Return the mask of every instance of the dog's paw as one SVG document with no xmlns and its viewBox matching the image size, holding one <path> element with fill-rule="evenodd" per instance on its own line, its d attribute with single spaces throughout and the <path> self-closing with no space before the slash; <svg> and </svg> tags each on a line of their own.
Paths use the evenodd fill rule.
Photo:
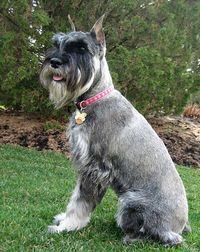
<svg viewBox="0 0 200 252">
<path fill-rule="evenodd" d="M 58 225 L 59 225 L 61 221 L 63 221 L 66 217 L 66 213 L 64 212 L 59 214 L 55 216 L 54 215 L 53 224 Z"/>
<path fill-rule="evenodd" d="M 132 243 L 140 241 L 140 240 L 139 236 L 137 239 L 137 237 L 133 238 L 128 235 L 126 235 L 123 239 L 123 243 L 124 245 L 128 245 Z"/>
<path fill-rule="evenodd" d="M 90 219 L 89 217 L 83 219 L 75 218 L 73 217 L 75 216 L 67 217 L 67 219 L 65 214 L 65 219 L 60 220 L 59 225 L 52 225 L 48 227 L 48 232 L 51 233 L 59 233 L 65 231 L 69 232 L 72 231 L 79 230 L 85 227 L 88 223 Z"/>
<path fill-rule="evenodd" d="M 48 226 L 48 233 L 52 233 L 50 234 L 55 233 L 59 233 L 63 231 L 63 230 L 60 229 L 59 226 L 55 225 L 52 225 Z"/>
<path fill-rule="evenodd" d="M 176 246 L 182 243 L 183 241 L 183 240 L 182 236 L 178 234 L 171 231 L 172 232 L 166 232 L 163 236 L 162 234 L 162 238 L 161 238 L 163 243 L 165 247 L 172 246 Z"/>
</svg>

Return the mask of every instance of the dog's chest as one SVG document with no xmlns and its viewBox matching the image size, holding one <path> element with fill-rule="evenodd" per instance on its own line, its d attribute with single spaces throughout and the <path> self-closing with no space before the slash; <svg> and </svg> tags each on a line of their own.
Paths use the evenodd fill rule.
<svg viewBox="0 0 200 252">
<path fill-rule="evenodd" d="M 86 162 L 87 158 L 88 160 L 89 153 L 90 139 L 90 135 L 85 124 L 85 121 L 82 125 L 76 124 L 74 117 L 73 117 L 71 121 L 69 130 L 70 136 L 70 145 L 71 149 L 72 157 L 74 161 L 78 160 L 82 162 Z"/>
</svg>

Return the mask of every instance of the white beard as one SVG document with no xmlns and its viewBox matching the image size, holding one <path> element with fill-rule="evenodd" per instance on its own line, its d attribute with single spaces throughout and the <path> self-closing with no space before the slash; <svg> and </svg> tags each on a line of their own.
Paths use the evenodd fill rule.
<svg viewBox="0 0 200 252">
<path fill-rule="evenodd" d="M 66 82 L 62 81 L 56 81 L 51 79 L 51 75 L 49 75 L 49 71 L 48 68 L 44 69 L 44 70 L 41 75 L 41 82 L 45 87 L 49 89 L 49 97 L 51 101 L 55 106 L 58 110 L 60 108 L 69 102 L 74 101 L 80 96 L 90 89 L 94 81 L 95 75 L 99 68 L 100 68 L 100 64 L 99 60 L 95 57 L 94 58 L 94 67 L 95 71 L 92 75 L 90 79 L 83 87 L 79 87 L 80 85 L 81 76 L 81 72 L 78 68 L 77 88 L 78 87 L 75 91 L 71 92 L 67 90 Z M 54 71 L 55 73 L 63 76 L 62 72 L 58 70 Z"/>
<path fill-rule="evenodd" d="M 56 107 L 57 108 L 59 108 L 65 104 L 68 100 L 70 101 L 72 99 L 73 95 L 69 92 L 67 91 L 66 86 L 64 82 L 60 82 L 52 81 L 50 85 L 49 86 L 49 97 L 52 102 Z"/>
</svg>

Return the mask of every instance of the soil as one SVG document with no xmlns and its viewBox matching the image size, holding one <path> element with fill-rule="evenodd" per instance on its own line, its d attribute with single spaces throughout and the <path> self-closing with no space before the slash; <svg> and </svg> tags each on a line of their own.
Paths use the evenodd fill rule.
<svg viewBox="0 0 200 252">
<path fill-rule="evenodd" d="M 59 152 L 63 153 L 68 157 L 70 156 L 69 151 L 68 139 L 66 133 L 66 123 L 59 123 L 54 120 L 47 120 L 41 119 L 41 117 L 37 115 L 21 113 L 22 112 L 0 112 L 0 144 L 12 144 L 30 148 L 34 148 L 40 151 L 43 150 L 50 150 Z"/>
<path fill-rule="evenodd" d="M 68 140 L 66 133 L 67 122 L 63 122 L 59 123 L 52 119 L 46 120 L 42 119 L 39 115 L 27 114 L 20 112 L 0 111 L 0 144 L 10 144 L 19 145 L 30 148 L 34 148 L 38 150 L 51 150 L 63 153 L 69 158 L 70 154 Z M 149 122 L 164 142 L 174 162 L 178 164 L 200 168 L 200 121 L 179 117 L 152 117 L 147 119 Z"/>
<path fill-rule="evenodd" d="M 196 168 L 200 168 L 200 122 L 197 120 L 187 118 L 177 117 L 163 117 L 159 118 L 151 118 L 148 120 L 154 129 L 163 141 L 167 147 L 170 154 L 174 162 L 177 164 L 195 167 Z"/>
</svg>

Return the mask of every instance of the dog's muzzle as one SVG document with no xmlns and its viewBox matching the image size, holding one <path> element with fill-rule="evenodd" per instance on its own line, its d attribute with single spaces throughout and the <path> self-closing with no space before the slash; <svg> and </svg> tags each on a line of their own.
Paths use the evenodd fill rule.
<svg viewBox="0 0 200 252">
<path fill-rule="evenodd" d="M 59 69 L 63 64 L 62 60 L 58 58 L 52 58 L 50 61 L 50 66 L 53 71 L 52 79 L 55 81 L 60 82 L 58 81 L 63 81 L 64 79 L 63 75 L 60 73 L 60 69 Z"/>
</svg>

